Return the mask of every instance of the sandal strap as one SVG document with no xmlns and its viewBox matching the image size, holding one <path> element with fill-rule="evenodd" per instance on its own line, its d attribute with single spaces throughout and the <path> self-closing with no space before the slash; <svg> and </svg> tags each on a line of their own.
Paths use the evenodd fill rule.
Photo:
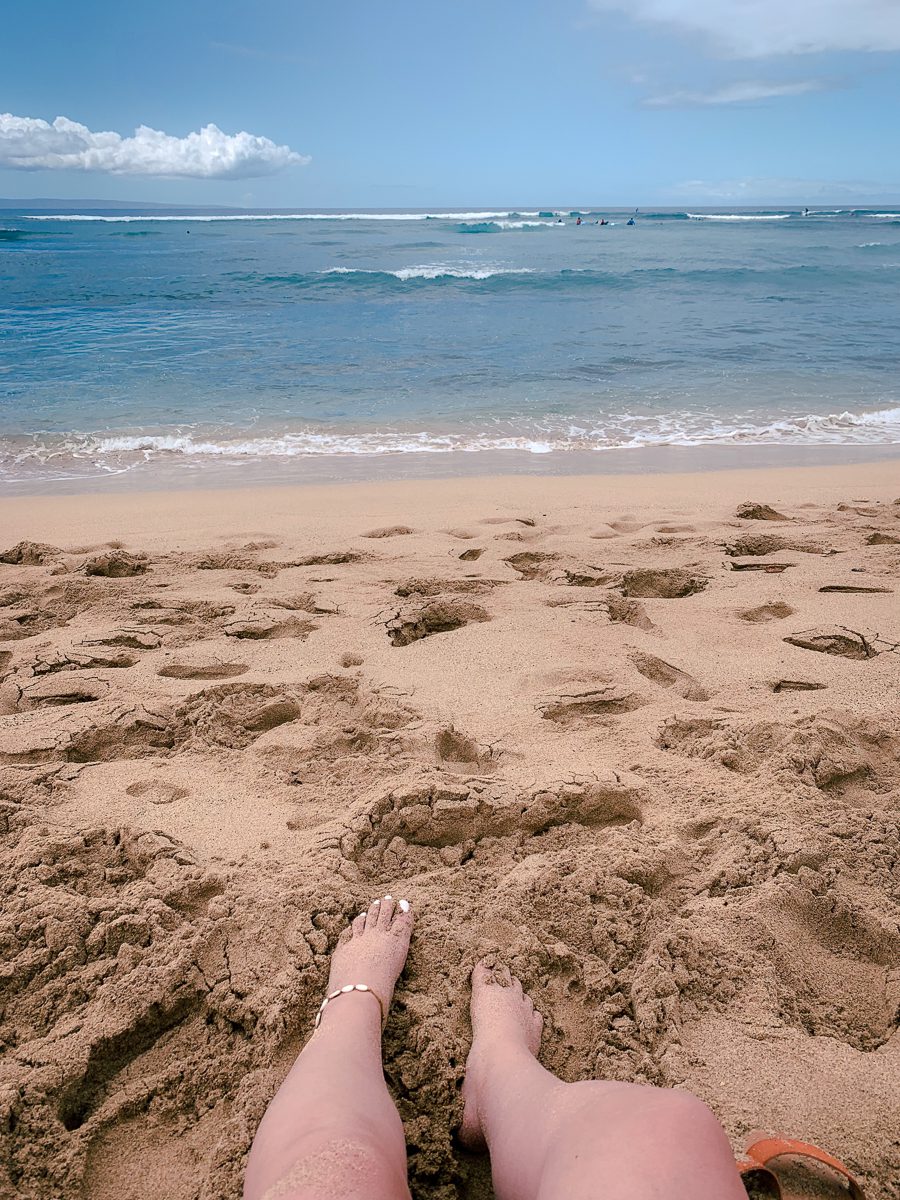
<svg viewBox="0 0 900 1200">
<path fill-rule="evenodd" d="M 844 1178 L 847 1182 L 850 1196 L 855 1200 L 865 1200 L 864 1191 L 846 1166 L 839 1160 L 817 1146 L 797 1140 L 774 1136 L 755 1139 L 746 1149 L 747 1159 L 738 1161 L 738 1166 L 743 1176 L 753 1171 L 763 1171 L 774 1179 L 775 1177 L 768 1164 L 774 1159 L 784 1155 L 790 1155 L 807 1158 L 829 1167 Z M 780 1188 L 776 1195 L 781 1196 Z"/>
<path fill-rule="evenodd" d="M 318 1029 L 326 1007 L 330 1003 L 343 995 L 355 992 L 362 992 L 371 994 L 378 1002 L 381 1013 L 382 1029 L 386 1023 L 387 1014 L 385 1004 L 377 992 L 364 982 L 355 984 L 348 984 L 326 995 L 317 1012 L 314 1024 L 314 1030 Z"/>
</svg>

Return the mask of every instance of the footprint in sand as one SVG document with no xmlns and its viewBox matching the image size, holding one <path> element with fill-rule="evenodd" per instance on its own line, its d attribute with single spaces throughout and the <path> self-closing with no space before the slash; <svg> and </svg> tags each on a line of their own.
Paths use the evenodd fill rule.
<svg viewBox="0 0 900 1200">
<path fill-rule="evenodd" d="M 872 586 L 850 585 L 843 585 L 834 584 L 822 586 L 817 590 L 821 593 L 856 594 L 893 594 L 893 589 L 884 587 Z"/>
<path fill-rule="evenodd" d="M 469 548 L 458 555 L 460 561 L 477 561 L 484 553 L 484 548 Z"/>
<path fill-rule="evenodd" d="M 786 603 L 778 601 L 768 603 L 752 608 L 741 611 L 737 614 L 742 620 L 752 623 L 762 623 L 774 620 L 784 619 L 793 614 L 794 609 Z"/>
<path fill-rule="evenodd" d="M 355 652 L 345 652 L 340 659 L 340 665 L 344 668 L 350 668 L 363 665 L 364 659 L 361 655 Z"/>
<path fill-rule="evenodd" d="M 441 633 L 457 630 L 472 622 L 487 622 L 491 615 L 482 607 L 472 602 L 438 598 L 419 606 L 413 606 L 400 612 L 385 625 L 393 647 L 405 647 L 416 641 Z"/>
<path fill-rule="evenodd" d="M 866 540 L 866 545 L 900 545 L 900 537 L 877 531 L 871 534 Z"/>
<path fill-rule="evenodd" d="M 746 533 L 723 545 L 725 552 L 729 557 L 760 557 L 786 550 L 814 554 L 826 553 L 825 547 L 819 543 L 808 543 L 800 542 L 772 533 Z"/>
<path fill-rule="evenodd" d="M 498 587 L 507 586 L 507 581 L 480 578 L 446 579 L 426 577 L 424 578 L 413 578 L 398 584 L 395 589 L 395 594 L 401 598 L 435 596 L 448 593 L 476 595 L 488 594 Z"/>
<path fill-rule="evenodd" d="M 474 540 L 477 535 L 470 531 L 463 528 L 453 528 L 444 531 L 447 536 L 459 540 Z"/>
<path fill-rule="evenodd" d="M 764 573 L 779 574 L 796 565 L 792 563 L 757 563 L 759 562 L 746 563 L 730 562 L 731 571 L 741 572 L 752 571 L 759 571 Z"/>
<path fill-rule="evenodd" d="M 410 527 L 403 525 L 394 525 L 392 526 L 380 527 L 364 533 L 360 536 L 370 539 L 382 539 L 410 535 L 416 531 Z"/>
<path fill-rule="evenodd" d="M 629 599 L 612 594 L 607 596 L 604 601 L 609 619 L 611 623 L 623 623 L 647 631 L 657 628 L 648 615 L 645 609 L 637 600 Z"/>
<path fill-rule="evenodd" d="M 139 798 L 155 805 L 162 805 L 169 804 L 186 797 L 190 794 L 188 788 L 178 786 L 162 780 L 142 780 L 130 784 L 126 789 L 126 794 L 132 797 Z"/>
<path fill-rule="evenodd" d="M 638 521 L 634 514 L 624 514 L 613 521 L 609 522 L 610 528 L 620 534 L 637 532 L 644 527 L 644 523 Z"/>
<path fill-rule="evenodd" d="M 691 701 L 700 702 L 708 700 L 711 695 L 692 675 L 652 655 L 637 651 L 631 655 L 631 662 L 640 674 L 663 687 L 671 689 L 684 698 Z"/>
<path fill-rule="evenodd" d="M 264 684 L 240 683 L 227 683 L 213 686 L 186 698 L 175 711 L 175 728 L 179 743 L 196 741 L 207 745 L 240 749 L 249 745 L 264 733 L 298 719 L 301 714 L 301 694 L 291 689 Z"/>
<path fill-rule="evenodd" d="M 244 674 L 249 668 L 247 664 L 236 662 L 228 662 L 212 658 L 192 657 L 171 659 L 158 668 L 157 673 L 161 677 L 185 680 L 210 680 L 231 678 Z"/>
<path fill-rule="evenodd" d="M 535 837 L 561 825 L 579 825 L 594 829 L 642 821 L 642 791 L 610 770 L 589 779 L 574 777 L 565 783 L 554 782 L 522 792 L 505 782 L 474 779 L 456 782 L 422 780 L 395 788 L 361 813 L 368 818 L 364 827 L 348 830 L 339 840 L 341 854 L 357 864 L 364 876 L 409 874 L 440 863 L 455 865 L 463 860 L 458 850 L 487 838 Z"/>
<path fill-rule="evenodd" d="M 487 525 L 512 524 L 515 523 L 534 528 L 537 524 L 537 519 L 532 517 L 496 516 L 481 519 L 479 523 Z"/>
<path fill-rule="evenodd" d="M 796 633 L 782 639 L 788 644 L 804 649 L 861 661 L 870 660 L 877 656 L 878 651 L 873 644 L 875 638 L 869 639 L 864 634 L 840 627 L 832 629 L 813 629 Z"/>
<path fill-rule="evenodd" d="M 622 590 L 625 597 L 655 598 L 673 599 L 686 597 L 704 590 L 708 584 L 708 580 L 686 569 L 678 568 L 648 569 L 631 570 L 624 574 L 622 581 Z"/>
<path fill-rule="evenodd" d="M 817 682 L 797 680 L 780 679 L 771 684 L 772 691 L 777 694 L 786 691 L 794 692 L 801 691 L 810 691 L 825 690 L 827 685 Z"/>
<path fill-rule="evenodd" d="M 896 1033 L 900 1006 L 900 977 L 894 968 L 900 957 L 900 938 L 895 927 L 882 921 L 876 913 L 855 905 L 828 886 L 819 891 L 782 878 L 765 889 L 765 894 L 749 907 L 771 935 L 771 955 L 778 972 L 781 1011 L 789 1021 L 811 1036 L 837 1039 L 867 1053 L 879 1049 Z"/>
<path fill-rule="evenodd" d="M 573 685 L 571 688 L 541 700 L 538 706 L 542 718 L 566 727 L 573 727 L 588 725 L 596 718 L 619 715 L 633 711 L 646 703 L 641 697 L 620 686 L 612 685 L 598 688 L 587 685 Z"/>
<path fill-rule="evenodd" d="M 74 672 L 62 672 L 40 679 L 32 681 L 21 689 L 17 706 L 19 711 L 27 711 L 40 708 L 60 707 L 94 702 L 102 699 L 108 695 L 110 688 L 108 683 L 101 679 L 80 677 Z"/>
<path fill-rule="evenodd" d="M 668 524 L 656 526 L 656 532 L 664 534 L 691 533 L 696 532 L 696 527 L 689 524 Z"/>
<path fill-rule="evenodd" d="M 510 566 L 523 578 L 529 580 L 544 579 L 559 561 L 560 555 L 550 552 L 530 552 L 526 551 L 507 557 L 504 561 Z"/>
<path fill-rule="evenodd" d="M 524 677 L 522 687 L 528 691 L 536 685 L 545 691 L 537 697 L 536 705 L 541 717 L 564 727 L 588 727 L 597 718 L 618 715 L 632 711 L 647 703 L 644 699 L 607 675 L 590 669 L 562 667 L 548 672 L 538 672 Z"/>
<path fill-rule="evenodd" d="M 98 638 L 86 639 L 83 644 L 87 646 L 117 646 L 141 650 L 151 650 L 159 648 L 161 644 L 161 639 L 159 635 L 150 631 L 124 628 L 112 631 Z"/>
<path fill-rule="evenodd" d="M 294 618 L 282 620 L 261 616 L 234 621 L 225 625 L 223 631 L 226 636 L 250 640 L 270 640 L 284 638 L 296 638 L 304 640 L 319 627 L 313 622 Z"/>
</svg>

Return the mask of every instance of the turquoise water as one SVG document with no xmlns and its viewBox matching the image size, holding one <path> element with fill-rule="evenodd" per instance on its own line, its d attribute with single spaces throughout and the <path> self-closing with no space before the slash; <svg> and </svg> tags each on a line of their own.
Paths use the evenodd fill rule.
<svg viewBox="0 0 900 1200">
<path fill-rule="evenodd" d="M 638 213 L 634 227 L 616 212 L 605 227 L 575 217 L 498 211 L 178 217 L 0 212 L 0 483 L 91 478 L 118 472 L 144 473 L 155 463 L 196 473 L 213 463 L 290 464 L 298 481 L 316 460 L 515 451 L 546 455 L 661 445 L 886 445 L 900 442 L 900 214 L 869 211 Z"/>
</svg>

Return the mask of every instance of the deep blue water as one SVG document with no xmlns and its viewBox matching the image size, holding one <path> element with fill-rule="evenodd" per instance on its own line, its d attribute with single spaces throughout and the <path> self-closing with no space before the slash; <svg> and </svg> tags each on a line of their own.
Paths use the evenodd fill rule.
<svg viewBox="0 0 900 1200">
<path fill-rule="evenodd" d="M 638 213 L 634 227 L 618 212 L 607 226 L 528 214 L 357 215 L 264 219 L 156 218 L 118 213 L 101 220 L 0 213 L 0 483 L 34 478 L 88 477 L 157 459 L 186 464 L 294 458 L 299 480 L 310 456 L 522 448 L 541 453 L 653 444 L 900 443 L 900 213 L 714 214 Z"/>
</svg>

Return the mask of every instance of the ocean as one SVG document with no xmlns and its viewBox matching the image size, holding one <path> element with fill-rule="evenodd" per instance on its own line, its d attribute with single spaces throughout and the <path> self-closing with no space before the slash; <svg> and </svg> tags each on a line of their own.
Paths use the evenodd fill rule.
<svg viewBox="0 0 900 1200">
<path fill-rule="evenodd" d="M 413 458 L 451 468 L 465 456 L 532 457 L 550 471 L 561 456 L 668 446 L 889 446 L 900 442 L 900 213 L 866 210 L 603 211 L 533 210 L 180 214 L 155 212 L 0 212 L 0 488 L 34 488 L 65 481 L 89 488 L 116 475 L 147 483 L 157 467 L 176 481 L 267 474 L 302 482 L 326 459 L 333 478 L 375 459 L 401 474 Z"/>
</svg>

